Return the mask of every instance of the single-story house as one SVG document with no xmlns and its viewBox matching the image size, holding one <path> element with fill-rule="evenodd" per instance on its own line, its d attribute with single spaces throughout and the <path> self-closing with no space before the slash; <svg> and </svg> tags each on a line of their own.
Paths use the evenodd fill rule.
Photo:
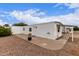
<svg viewBox="0 0 79 59">
<path fill-rule="evenodd" d="M 43 38 L 47 38 L 55 40 L 63 35 L 63 33 L 64 25 L 62 23 L 54 21 L 54 22 L 43 23 L 37 24 L 26 26 L 12 26 L 11 29 L 13 34 L 29 34 L 29 32 L 31 32 L 33 36 L 42 37 Z"/>
</svg>

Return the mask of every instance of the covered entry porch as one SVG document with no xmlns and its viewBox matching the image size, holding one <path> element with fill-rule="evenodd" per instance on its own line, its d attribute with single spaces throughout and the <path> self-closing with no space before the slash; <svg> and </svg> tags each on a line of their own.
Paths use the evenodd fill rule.
<svg viewBox="0 0 79 59">
<path fill-rule="evenodd" d="M 63 25 L 63 34 L 70 34 L 72 39 L 71 38 L 72 42 L 74 41 L 73 37 L 74 39 L 74 26 L 70 25 Z"/>
</svg>

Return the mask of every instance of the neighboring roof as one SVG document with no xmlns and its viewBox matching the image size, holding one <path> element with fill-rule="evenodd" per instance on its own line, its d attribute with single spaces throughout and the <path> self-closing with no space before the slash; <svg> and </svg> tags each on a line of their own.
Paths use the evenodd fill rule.
<svg viewBox="0 0 79 59">
<path fill-rule="evenodd" d="M 72 27 L 76 27 L 73 25 L 63 25 L 65 26 Z"/>
</svg>

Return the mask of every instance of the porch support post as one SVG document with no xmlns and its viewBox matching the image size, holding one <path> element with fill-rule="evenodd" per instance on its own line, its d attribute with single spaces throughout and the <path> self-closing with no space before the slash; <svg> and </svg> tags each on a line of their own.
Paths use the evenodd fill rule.
<svg viewBox="0 0 79 59">
<path fill-rule="evenodd" d="M 73 26 L 71 30 L 72 30 L 71 32 L 72 36 L 72 42 L 74 41 L 73 37 L 74 38 L 73 36 Z"/>
</svg>

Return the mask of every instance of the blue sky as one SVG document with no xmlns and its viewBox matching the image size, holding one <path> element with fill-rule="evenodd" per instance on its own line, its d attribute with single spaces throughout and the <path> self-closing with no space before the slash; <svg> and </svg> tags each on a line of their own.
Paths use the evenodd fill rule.
<svg viewBox="0 0 79 59">
<path fill-rule="evenodd" d="M 19 22 L 24 22 L 28 24 L 33 24 L 47 22 L 58 21 L 64 23 L 62 24 L 73 25 L 78 25 L 79 26 L 78 22 L 79 24 L 79 16 L 78 18 L 79 14 L 79 4 L 65 3 L 15 3 L 17 4 L 13 3 L 0 3 L 0 24 L 2 25 L 6 23 L 11 24 L 13 24 Z"/>
</svg>

